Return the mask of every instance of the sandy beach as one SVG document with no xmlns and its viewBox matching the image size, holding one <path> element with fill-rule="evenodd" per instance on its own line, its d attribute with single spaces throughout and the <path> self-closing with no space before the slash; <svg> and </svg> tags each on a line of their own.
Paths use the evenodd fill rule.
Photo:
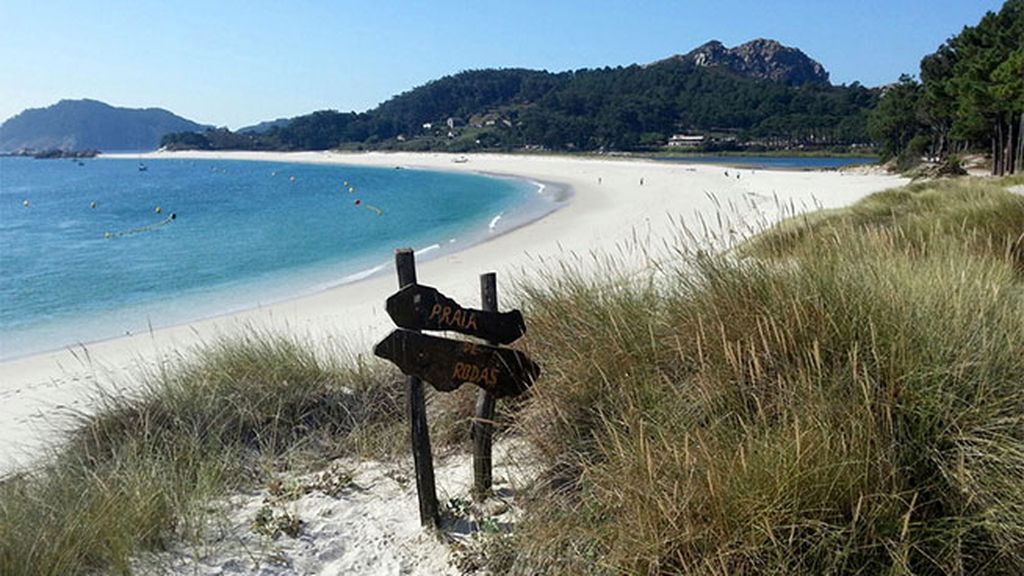
<svg viewBox="0 0 1024 576">
<path fill-rule="evenodd" d="M 585 265 L 589 253 L 613 251 L 631 241 L 656 246 L 678 234 L 680 220 L 698 228 L 701 217 L 715 223 L 720 212 L 732 219 L 724 225 L 740 231 L 745 225 L 778 219 L 781 206 L 796 211 L 847 205 L 871 193 L 906 183 L 906 179 L 863 171 L 791 172 L 742 169 L 625 159 L 593 159 L 547 156 L 471 155 L 466 162 L 452 162 L 457 156 L 445 154 L 381 153 L 344 154 L 325 152 L 279 153 L 151 153 L 150 158 L 191 158 L 347 164 L 488 173 L 558 183 L 573 192 L 564 207 L 539 220 L 461 251 L 419 263 L 418 279 L 469 305 L 478 305 L 478 274 L 497 271 L 500 291 L 503 280 L 542 275 L 548 263 L 573 257 Z M 385 298 L 397 288 L 392 271 L 308 296 L 231 314 L 111 340 L 87 343 L 63 350 L 0 363 L 0 475 L 8 472 L 37 456 L 69 413 L 89 412 L 89 398 L 97 383 L 123 386 L 123 393 L 131 393 L 130 374 L 139 367 L 156 366 L 162 359 L 186 353 L 188 348 L 223 335 L 254 328 L 279 329 L 363 353 L 393 327 L 383 308 Z"/>
</svg>

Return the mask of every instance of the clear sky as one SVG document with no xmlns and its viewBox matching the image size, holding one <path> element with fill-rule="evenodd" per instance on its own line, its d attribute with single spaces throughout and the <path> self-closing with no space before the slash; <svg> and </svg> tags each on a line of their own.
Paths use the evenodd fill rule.
<svg viewBox="0 0 1024 576">
<path fill-rule="evenodd" d="M 237 128 L 251 123 L 327 109 L 364 111 L 394 95 L 440 77 L 464 70 L 491 67 L 521 67 L 553 71 L 644 63 L 687 51 L 713 38 L 731 46 L 762 36 L 799 48 L 824 65 L 835 84 L 857 81 L 870 87 L 895 81 L 901 72 L 916 73 L 920 59 L 966 25 L 975 25 L 986 11 L 1000 9 L 1003 0 L 425 0 L 418 1 L 280 0 L 130 0 L 126 1 L 0 0 L 0 122 L 28 107 L 46 107 L 63 98 L 91 98 L 126 107 L 162 107 L 199 122 Z"/>
</svg>

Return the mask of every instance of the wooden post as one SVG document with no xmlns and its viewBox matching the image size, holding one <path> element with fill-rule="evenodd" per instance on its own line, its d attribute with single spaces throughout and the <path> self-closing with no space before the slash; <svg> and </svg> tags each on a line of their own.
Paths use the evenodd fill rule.
<svg viewBox="0 0 1024 576">
<path fill-rule="evenodd" d="M 434 472 L 422 381 L 417 376 L 407 376 L 407 409 L 411 430 L 411 443 L 414 462 L 421 526 L 437 526 L 439 521 Z M 413 249 L 398 249 L 395 254 L 399 288 L 416 283 L 415 259 Z"/>
<path fill-rule="evenodd" d="M 495 396 L 486 390 L 482 389 L 478 393 L 474 417 L 471 424 L 471 435 L 473 446 L 474 485 L 473 492 L 474 498 L 479 501 L 483 501 L 490 492 L 492 485 L 492 446 L 493 424 L 495 413 Z M 492 272 L 480 275 L 482 310 L 494 312 L 498 311 L 496 283 L 496 274 Z"/>
</svg>

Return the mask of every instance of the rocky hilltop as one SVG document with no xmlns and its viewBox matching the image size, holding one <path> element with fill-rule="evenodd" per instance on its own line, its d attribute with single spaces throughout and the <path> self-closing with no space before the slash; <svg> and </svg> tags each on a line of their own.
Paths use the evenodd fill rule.
<svg viewBox="0 0 1024 576">
<path fill-rule="evenodd" d="M 699 67 L 715 67 L 724 68 L 742 76 L 769 80 L 795 86 L 811 83 L 820 84 L 829 84 L 829 74 L 822 65 L 809 57 L 799 49 L 785 46 L 777 41 L 768 39 L 756 39 L 733 48 L 728 48 L 716 40 L 709 41 L 686 54 L 672 57 L 688 61 Z"/>
<path fill-rule="evenodd" d="M 85 99 L 81 100 L 63 100 L 47 108 L 28 109 L 4 122 L 0 127 L 0 152 L 12 152 L 22 150 L 76 150 L 93 149 L 106 151 L 151 150 L 156 148 L 164 135 L 171 132 L 200 131 L 207 127 L 178 116 L 166 110 L 158 108 L 136 109 L 114 107 L 99 101 Z"/>
</svg>

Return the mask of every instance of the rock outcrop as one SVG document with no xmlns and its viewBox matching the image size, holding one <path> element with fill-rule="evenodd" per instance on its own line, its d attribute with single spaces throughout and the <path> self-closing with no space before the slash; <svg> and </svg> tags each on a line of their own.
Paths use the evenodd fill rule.
<svg viewBox="0 0 1024 576">
<path fill-rule="evenodd" d="M 702 45 L 688 53 L 674 58 L 692 62 L 695 66 L 724 68 L 742 76 L 769 80 L 795 86 L 811 83 L 822 84 L 829 84 L 829 74 L 822 65 L 805 54 L 799 49 L 785 46 L 775 40 L 765 39 L 757 39 L 732 48 L 727 48 L 719 41 L 713 40 Z"/>
</svg>

